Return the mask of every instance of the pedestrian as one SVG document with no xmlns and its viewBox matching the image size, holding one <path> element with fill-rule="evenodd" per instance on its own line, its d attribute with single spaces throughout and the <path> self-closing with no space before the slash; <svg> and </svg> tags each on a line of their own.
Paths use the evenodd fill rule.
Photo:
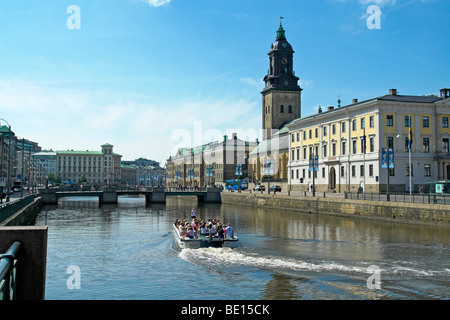
<svg viewBox="0 0 450 320">
<path fill-rule="evenodd" d="M 194 207 L 191 211 L 191 218 L 194 219 L 196 218 L 196 211 Z"/>
</svg>

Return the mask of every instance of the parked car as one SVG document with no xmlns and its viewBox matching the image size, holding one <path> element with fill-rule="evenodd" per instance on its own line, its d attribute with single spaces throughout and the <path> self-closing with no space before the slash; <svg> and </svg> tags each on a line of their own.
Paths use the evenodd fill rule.
<svg viewBox="0 0 450 320">
<path fill-rule="evenodd" d="M 16 192 L 20 192 L 20 188 L 18 187 L 14 187 L 13 191 Z"/>
<path fill-rule="evenodd" d="M 257 185 L 254 189 L 254 191 L 265 191 L 265 186 L 263 185 Z"/>
<path fill-rule="evenodd" d="M 281 186 L 276 185 L 272 185 L 271 187 L 270 185 L 270 190 L 276 192 L 281 192 Z"/>
</svg>

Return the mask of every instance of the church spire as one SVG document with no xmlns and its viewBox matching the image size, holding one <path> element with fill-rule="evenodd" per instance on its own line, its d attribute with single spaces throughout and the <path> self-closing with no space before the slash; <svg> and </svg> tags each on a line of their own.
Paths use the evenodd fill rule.
<svg viewBox="0 0 450 320">
<path fill-rule="evenodd" d="M 277 31 L 277 39 L 275 40 L 286 40 L 285 33 L 285 31 L 282 25 L 282 21 L 281 20 L 285 18 L 281 17 L 280 18 L 280 25 Z"/>
</svg>

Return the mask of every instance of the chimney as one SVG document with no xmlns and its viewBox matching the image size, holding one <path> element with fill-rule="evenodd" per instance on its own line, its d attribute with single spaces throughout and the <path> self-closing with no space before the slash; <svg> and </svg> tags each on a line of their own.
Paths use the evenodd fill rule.
<svg viewBox="0 0 450 320">
<path fill-rule="evenodd" d="M 318 112 L 319 114 L 322 113 L 322 109 L 320 105 L 318 108 Z"/>
<path fill-rule="evenodd" d="M 440 90 L 440 92 L 441 98 L 446 99 L 450 97 L 450 89 L 448 88 L 444 88 Z"/>
<path fill-rule="evenodd" d="M 392 95 L 396 96 L 397 94 L 397 89 L 390 89 L 389 92 L 390 95 Z"/>
<path fill-rule="evenodd" d="M 224 135 L 224 141 L 225 143 L 228 139 L 228 136 L 226 135 Z"/>
<path fill-rule="evenodd" d="M 334 106 L 328 106 L 328 111 L 334 110 Z"/>
<path fill-rule="evenodd" d="M 233 140 L 237 140 L 237 133 L 234 133 L 232 134 Z"/>
<path fill-rule="evenodd" d="M 356 99 L 351 100 L 353 101 L 353 105 L 354 104 L 358 103 L 358 99 L 354 98 Z"/>
</svg>

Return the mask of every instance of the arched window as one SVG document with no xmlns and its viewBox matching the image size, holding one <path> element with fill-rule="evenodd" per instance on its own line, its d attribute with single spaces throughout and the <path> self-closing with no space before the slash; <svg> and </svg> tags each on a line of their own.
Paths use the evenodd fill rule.
<svg viewBox="0 0 450 320">
<path fill-rule="evenodd" d="M 292 113 L 292 105 L 289 105 L 288 108 L 288 113 Z"/>
<path fill-rule="evenodd" d="M 280 112 L 283 113 L 284 113 L 284 105 L 281 105 L 280 108 Z"/>
</svg>

